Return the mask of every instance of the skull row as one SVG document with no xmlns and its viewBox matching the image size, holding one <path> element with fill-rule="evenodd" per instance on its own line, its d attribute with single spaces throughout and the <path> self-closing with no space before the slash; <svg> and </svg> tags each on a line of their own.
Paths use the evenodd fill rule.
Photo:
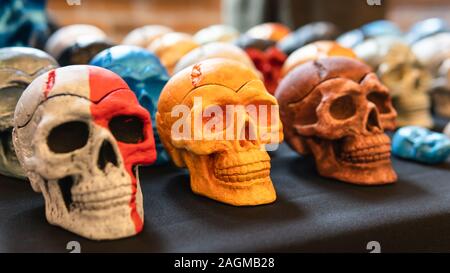
<svg viewBox="0 0 450 273">
<path fill-rule="evenodd" d="M 16 108 L 14 121 L 13 140 L 19 160 L 26 171 L 34 190 L 43 193 L 46 204 L 46 215 L 49 222 L 91 239 L 109 239 L 125 237 L 138 233 L 142 229 L 143 221 L 142 195 L 137 174 L 137 165 L 152 163 L 156 158 L 150 115 L 139 103 L 135 95 L 118 75 L 101 68 L 90 66 L 68 66 L 45 73 L 32 82 L 21 97 Z M 319 172 L 324 175 L 355 183 L 377 184 L 394 182 L 396 176 L 390 165 L 389 140 L 382 130 L 393 128 L 396 114 L 390 103 L 388 92 L 366 65 L 347 58 L 330 58 L 301 65 L 288 74 L 277 93 L 281 108 L 281 117 L 287 126 L 285 130 L 288 143 L 301 153 L 312 152 L 317 160 Z M 277 101 L 267 91 L 256 73 L 243 63 L 222 59 L 210 59 L 180 71 L 166 85 L 159 100 L 156 121 L 161 141 L 177 166 L 190 169 L 191 187 L 194 192 L 222 202 L 238 206 L 266 204 L 275 201 L 276 195 L 270 176 L 270 159 L 264 145 L 282 141 L 283 130 L 276 111 L 274 120 L 262 126 L 249 114 L 241 112 L 244 123 L 234 125 L 235 115 L 231 120 L 235 127 L 233 139 L 203 140 L 181 139 L 175 138 L 172 129 L 177 119 L 171 112 L 174 107 L 181 105 L 187 107 L 194 120 L 198 120 L 195 104 L 195 97 L 203 98 L 202 111 L 212 106 L 240 105 L 277 106 Z M 259 134 L 262 128 L 277 138 L 267 138 Z M 200 117 L 202 130 L 209 121 Z M 251 140 L 248 135 L 257 135 Z"/>
</svg>

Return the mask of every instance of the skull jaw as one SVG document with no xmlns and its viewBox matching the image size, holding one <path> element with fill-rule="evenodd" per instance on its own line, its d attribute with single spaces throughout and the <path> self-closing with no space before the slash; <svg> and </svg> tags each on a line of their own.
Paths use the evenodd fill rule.
<svg viewBox="0 0 450 273">
<path fill-rule="evenodd" d="M 214 172 L 214 164 L 208 155 L 201 156 L 195 155 L 186 155 L 185 153 L 184 157 L 186 164 L 190 172 L 190 183 L 192 191 L 196 194 L 204 196 L 223 203 L 235 206 L 253 206 L 267 204 L 274 202 L 276 199 L 276 193 L 269 174 L 267 177 L 255 179 L 250 181 L 234 182 L 228 182 L 222 181 L 215 177 Z"/>
<path fill-rule="evenodd" d="M 332 164 L 329 166 L 320 163 L 316 161 L 318 171 L 321 176 L 333 178 L 341 181 L 353 184 L 370 186 L 373 185 L 381 185 L 395 183 L 397 176 L 394 170 L 392 169 L 391 162 L 386 162 L 380 163 L 375 167 L 361 167 L 344 164 L 336 163 L 338 164 Z"/>
<path fill-rule="evenodd" d="M 93 240 L 111 240 L 124 238 L 134 236 L 143 229 L 137 230 L 135 225 L 131 217 L 131 207 L 129 201 L 125 203 L 102 209 L 90 210 L 75 209 L 68 211 L 67 206 L 62 195 L 57 180 L 43 181 L 38 182 L 40 190 L 43 194 L 45 201 L 45 210 L 47 221 L 51 224 L 60 227 L 83 237 Z M 139 186 L 136 193 L 136 208 L 138 213 L 142 220 L 144 216 L 143 212 L 142 193 Z"/>
<path fill-rule="evenodd" d="M 397 179 L 397 175 L 392 167 L 391 160 L 387 159 L 363 164 L 354 164 L 340 160 L 336 154 L 333 145 L 333 141 L 327 140 L 322 140 L 319 145 L 313 138 L 305 138 L 310 148 L 315 159 L 317 170 L 321 176 L 332 178 L 345 182 L 353 184 L 370 186 L 373 185 L 381 185 L 394 183 Z"/>
</svg>

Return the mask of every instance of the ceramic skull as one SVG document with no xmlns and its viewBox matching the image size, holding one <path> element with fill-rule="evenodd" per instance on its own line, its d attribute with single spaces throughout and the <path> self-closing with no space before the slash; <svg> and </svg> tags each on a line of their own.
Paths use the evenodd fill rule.
<svg viewBox="0 0 450 273">
<path fill-rule="evenodd" d="M 317 168 L 320 175 L 355 184 L 370 185 L 393 183 L 396 179 L 396 174 L 391 165 L 390 154 L 390 138 L 384 133 L 384 129 L 394 129 L 396 113 L 392 105 L 388 90 L 378 79 L 368 66 L 354 59 L 343 57 L 330 57 L 306 63 L 297 67 L 282 80 L 275 94 L 280 106 L 280 114 L 287 142 L 294 150 L 303 155 L 312 154 L 315 159 Z"/>
<path fill-rule="evenodd" d="M 152 42 L 163 35 L 174 31 L 170 28 L 162 25 L 145 25 L 147 26 L 140 27 L 133 30 L 126 36 L 122 42 L 122 44 L 127 45 L 131 45 L 138 46 L 143 48 L 147 48 Z"/>
<path fill-rule="evenodd" d="M 156 164 L 164 164 L 169 162 L 169 158 L 162 145 L 159 139 L 156 128 L 156 123 L 154 119 L 156 113 L 159 96 L 162 90 L 169 78 L 167 71 L 156 56 L 147 50 L 133 46 L 120 45 L 104 50 L 94 57 L 90 64 L 108 69 L 114 72 L 123 78 L 137 97 L 140 105 L 148 110 L 152 118 L 153 132 L 155 138 L 157 153 L 157 159 Z"/>
<path fill-rule="evenodd" d="M 403 35 L 400 29 L 394 22 L 387 20 L 377 20 L 366 24 L 357 29 L 352 30 L 345 33 L 337 37 L 336 41 L 343 46 L 349 48 L 353 48 L 367 39 L 376 37 L 385 36 L 393 36 L 397 37 Z"/>
<path fill-rule="evenodd" d="M 351 58 L 356 58 L 356 54 L 351 49 L 340 46 L 339 44 L 333 41 L 316 41 L 298 49 L 288 56 L 282 68 L 281 77 L 283 77 L 290 71 L 299 65 L 310 61 L 333 56 L 343 56 Z"/>
<path fill-rule="evenodd" d="M 42 75 L 33 81 L 24 92 L 17 105 L 14 118 L 13 140 L 19 161 L 26 171 L 34 190 L 43 194 L 45 201 L 46 218 L 51 224 L 59 226 L 84 237 L 97 240 L 122 238 L 138 234 L 143 228 L 143 211 L 142 196 L 138 174 L 138 165 L 153 163 L 156 157 L 149 113 L 139 105 L 135 95 L 119 76 L 108 70 L 94 66 L 76 65 L 56 69 Z"/>
<path fill-rule="evenodd" d="M 431 75 L 417 59 L 415 55 L 407 44 L 403 42 L 400 38 L 391 36 L 381 36 L 368 39 L 355 47 L 354 49 L 358 57 L 362 59 L 374 69 L 383 83 L 387 86 L 391 93 L 394 106 L 398 113 L 397 122 L 398 126 L 415 125 L 430 128 L 434 125 L 430 112 L 431 105 L 428 92 L 431 82 Z"/>
<path fill-rule="evenodd" d="M 46 0 L 16 0 L 12 1 L 1 1 L 0 10 L 0 48 L 14 46 L 27 46 L 39 48 L 42 48 L 49 34 L 48 19 L 46 12 Z"/>
<path fill-rule="evenodd" d="M 238 47 L 234 45 L 229 43 L 217 42 L 212 42 L 207 44 L 206 44 L 192 50 L 180 59 L 175 67 L 174 74 L 178 72 L 189 66 L 193 65 L 198 62 L 208 59 L 215 58 L 223 58 L 238 61 L 257 71 L 252 61 L 245 51 Z"/>
<path fill-rule="evenodd" d="M 450 58 L 450 32 L 444 32 L 429 36 L 412 44 L 411 43 L 411 48 L 414 53 L 417 57 L 420 63 L 424 65 L 432 74 L 432 75 L 436 75 L 440 66 L 445 59 Z"/>
<path fill-rule="evenodd" d="M 152 42 L 148 49 L 158 56 L 162 63 L 166 68 L 169 74 L 172 75 L 176 64 L 183 56 L 200 45 L 196 42 L 195 42 L 192 36 L 188 34 L 184 33 L 173 32 L 164 35 Z"/>
<path fill-rule="evenodd" d="M 430 18 L 417 22 L 411 27 L 406 35 L 406 39 L 408 43 L 413 44 L 421 40 L 439 33 L 448 32 L 450 31 L 450 26 L 448 22 L 444 19 L 435 17 L 436 18 Z"/>
<path fill-rule="evenodd" d="M 450 118 L 450 57 L 443 61 L 438 71 L 436 76 L 433 80 L 431 92 L 436 113 L 443 117 Z"/>
<path fill-rule="evenodd" d="M 196 64 L 179 72 L 171 78 L 163 90 L 158 105 L 158 111 L 156 115 L 157 127 L 162 141 L 166 149 L 177 166 L 188 168 L 190 173 L 190 184 L 193 192 L 221 202 L 237 206 L 256 205 L 271 203 L 277 198 L 270 176 L 270 158 L 263 146 L 268 143 L 279 143 L 282 139 L 282 127 L 279 118 L 277 103 L 274 97 L 267 93 L 262 82 L 252 70 L 239 62 L 223 59 L 209 59 Z M 255 116 L 244 112 L 231 111 L 228 107 L 238 105 L 276 110 L 270 114 L 269 122 L 264 123 L 256 122 Z M 212 114 L 206 114 L 214 107 L 225 110 L 220 114 L 214 115 L 214 119 L 218 118 L 221 125 L 223 121 L 225 126 L 215 127 L 212 131 L 212 138 L 202 137 L 195 137 L 196 133 L 200 133 L 205 130 L 211 121 Z M 181 105 L 190 113 L 185 120 L 188 133 L 192 131 L 194 136 L 183 137 L 178 135 L 178 127 L 174 128 L 180 121 L 178 110 Z M 196 100 L 202 100 L 201 105 L 196 104 Z M 262 121 L 264 116 L 258 116 Z"/>
<path fill-rule="evenodd" d="M 421 64 L 430 71 L 432 79 L 430 92 L 435 112 L 441 116 L 449 118 L 450 116 L 450 95 L 449 88 L 447 84 L 448 61 L 450 58 L 450 32 L 443 32 L 434 35 L 428 36 L 418 41 L 411 45 L 411 48 Z"/>
<path fill-rule="evenodd" d="M 45 50 L 56 59 L 61 66 L 65 66 L 75 64 L 88 64 L 89 62 L 96 54 L 105 49 L 114 45 L 112 43 L 107 37 L 105 33 L 100 29 L 92 25 L 77 24 L 71 25 L 61 28 L 51 35 L 45 46 Z"/>
<path fill-rule="evenodd" d="M 322 21 L 314 22 L 305 25 L 292 32 L 277 43 L 277 47 L 287 55 L 289 55 L 296 50 L 310 43 L 321 40 L 334 40 L 338 36 L 340 32 L 337 26 L 330 22 Z"/>
<path fill-rule="evenodd" d="M 291 32 L 289 28 L 289 27 L 286 26 L 280 23 L 262 23 L 264 24 L 257 25 L 249 29 L 246 33 L 248 36 L 253 38 L 260 39 L 269 40 L 277 42 L 281 40 L 285 37 Z"/>
<path fill-rule="evenodd" d="M 238 30 L 231 26 L 227 25 L 213 25 L 202 29 L 197 32 L 193 37 L 196 42 L 200 44 L 205 44 L 213 42 L 231 42 L 235 40 L 240 34 Z"/>
<path fill-rule="evenodd" d="M 406 126 L 397 130 L 392 139 L 392 151 L 394 155 L 404 158 L 430 164 L 436 164 L 444 162 L 450 154 L 450 140 L 446 135 L 428 130 L 428 129 L 416 126 Z"/>
<path fill-rule="evenodd" d="M 273 94 L 278 84 L 281 74 L 281 70 L 284 63 L 287 57 L 283 52 L 276 47 L 275 41 L 254 38 L 244 35 L 242 35 L 236 42 L 237 45 L 246 51 L 246 52 L 253 62 L 255 66 L 262 74 L 264 79 L 264 83 L 269 93 Z"/>
<path fill-rule="evenodd" d="M 26 87 L 31 83 L 33 79 L 46 72 L 58 66 L 55 60 L 43 51 L 37 49 L 22 47 L 9 47 L 0 49 L 0 144 L 0 174 L 22 178 L 26 178 L 25 173 L 20 166 L 15 153 L 12 141 L 12 135 L 14 110 L 19 99 Z"/>
</svg>

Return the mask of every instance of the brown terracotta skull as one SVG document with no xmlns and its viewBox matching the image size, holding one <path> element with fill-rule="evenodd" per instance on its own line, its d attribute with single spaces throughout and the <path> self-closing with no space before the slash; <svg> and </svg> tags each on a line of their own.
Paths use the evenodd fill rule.
<svg viewBox="0 0 450 273">
<path fill-rule="evenodd" d="M 313 153 L 319 174 L 328 177 L 355 184 L 374 185 L 392 183 L 396 181 L 396 174 L 391 165 L 390 154 L 390 140 L 383 130 L 395 129 L 395 119 L 397 114 L 392 105 L 388 90 L 378 79 L 368 66 L 356 60 L 344 57 L 330 57 L 306 63 L 295 68 L 282 80 L 275 94 L 280 106 L 280 114 L 287 142 L 294 150 L 303 155 Z"/>
</svg>

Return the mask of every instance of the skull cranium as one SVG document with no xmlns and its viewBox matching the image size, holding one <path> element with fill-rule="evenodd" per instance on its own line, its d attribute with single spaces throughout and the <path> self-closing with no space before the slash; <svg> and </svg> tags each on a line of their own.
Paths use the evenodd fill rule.
<svg viewBox="0 0 450 273">
<path fill-rule="evenodd" d="M 282 80 L 275 94 L 279 102 L 281 119 L 284 125 L 286 139 L 289 145 L 300 154 L 313 153 L 318 171 L 321 175 L 352 183 L 368 185 L 391 183 L 396 180 L 396 175 L 391 165 L 390 156 L 390 141 L 388 136 L 384 134 L 384 129 L 394 129 L 396 112 L 392 106 L 388 90 L 380 82 L 368 66 L 356 60 L 344 57 L 330 57 L 306 63 L 297 67 Z"/>
<path fill-rule="evenodd" d="M 208 139 L 178 138 L 172 128 L 179 120 L 178 115 L 173 116 L 174 107 L 185 106 L 193 119 L 201 121 L 199 127 L 191 126 L 194 132 L 204 130 L 208 120 L 199 115 L 206 112 L 212 107 L 224 108 L 237 105 L 245 106 L 252 105 L 278 106 L 275 98 L 267 93 L 262 82 L 250 68 L 238 62 L 224 59 L 209 59 L 187 68 L 179 72 L 170 80 L 163 90 L 158 105 L 158 111 L 156 117 L 158 131 L 162 142 L 177 166 L 189 168 L 192 190 L 196 193 L 229 204 L 238 206 L 266 204 L 274 201 L 276 196 L 270 176 L 270 158 L 267 152 L 261 148 L 264 144 L 281 141 L 282 137 L 281 124 L 278 120 L 278 107 L 273 115 L 277 121 L 265 124 L 268 133 L 273 135 L 277 138 L 263 137 L 256 132 L 262 132 L 263 126 L 245 113 L 239 116 L 245 121 L 241 123 L 236 122 L 238 115 L 234 112 L 225 111 L 226 125 L 216 131 L 219 135 L 232 126 L 231 138 Z M 200 110 L 195 104 L 196 97 L 202 99 L 202 104 Z M 247 136 L 251 134 L 258 136 L 253 139 Z"/>
<path fill-rule="evenodd" d="M 134 94 L 119 76 L 105 69 L 92 66 L 81 65 L 65 67 L 50 71 L 34 80 L 24 92 L 18 103 L 14 119 L 13 139 L 19 160 L 26 171 L 34 190 L 42 193 L 45 200 L 47 221 L 90 239 L 114 239 L 134 235 L 142 230 L 143 222 L 142 195 L 137 174 L 137 165 L 152 163 L 156 157 L 150 117 L 147 111 L 139 105 Z"/>
</svg>

